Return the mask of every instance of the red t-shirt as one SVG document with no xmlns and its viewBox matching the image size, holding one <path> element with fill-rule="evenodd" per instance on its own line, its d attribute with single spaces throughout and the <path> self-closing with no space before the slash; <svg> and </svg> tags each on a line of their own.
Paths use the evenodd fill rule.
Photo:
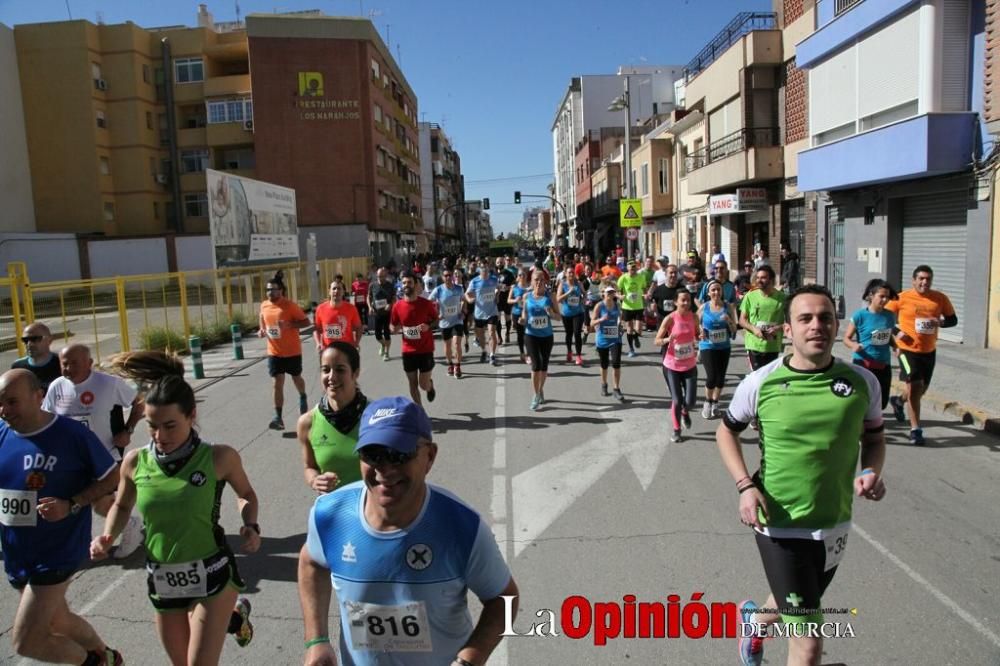
<svg viewBox="0 0 1000 666">
<path fill-rule="evenodd" d="M 342 341 L 357 346 L 358 342 L 355 337 L 354 330 L 361 327 L 359 314 L 355 306 L 343 300 L 339 307 L 334 307 L 329 300 L 317 305 L 314 317 L 314 324 L 321 337 L 323 346 L 327 346 L 335 341 Z"/>
<path fill-rule="evenodd" d="M 416 301 L 398 300 L 393 304 L 390 316 L 390 325 L 403 327 L 402 342 L 402 353 L 434 353 L 434 343 L 433 332 L 429 327 L 438 320 L 438 311 L 434 303 L 422 297 L 417 297 Z M 428 324 L 428 330 L 422 332 L 417 329 L 422 324 Z"/>
<path fill-rule="evenodd" d="M 355 280 L 352 284 L 352 290 L 354 297 L 354 305 L 366 303 L 369 288 L 369 284 L 367 281 L 359 280 Z"/>
</svg>

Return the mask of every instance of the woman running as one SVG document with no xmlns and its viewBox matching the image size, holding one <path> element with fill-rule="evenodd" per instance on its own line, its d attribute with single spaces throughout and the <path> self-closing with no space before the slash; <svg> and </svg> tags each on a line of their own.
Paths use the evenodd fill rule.
<svg viewBox="0 0 1000 666">
<path fill-rule="evenodd" d="M 725 382 L 731 351 L 731 337 L 735 335 L 737 319 L 733 305 L 723 302 L 723 286 L 718 280 L 712 280 L 707 284 L 708 300 L 699 307 L 697 315 L 702 331 L 699 344 L 700 356 L 706 372 L 706 399 L 702 412 L 703 418 L 707 419 L 717 417 L 717 407 Z"/>
<path fill-rule="evenodd" d="M 681 442 L 681 424 L 689 430 L 691 426 L 690 410 L 694 407 L 696 399 L 697 367 L 696 341 L 700 336 L 700 325 L 691 310 L 692 297 L 689 291 L 679 290 L 676 299 L 676 310 L 668 315 L 661 324 L 654 343 L 658 346 L 666 346 L 666 351 L 663 357 L 663 373 L 671 395 L 671 409 L 673 429 L 672 442 Z"/>
<path fill-rule="evenodd" d="M 617 289 L 611 285 L 604 288 L 604 299 L 595 305 L 591 317 L 591 329 L 597 332 L 595 344 L 600 359 L 601 389 L 601 395 L 605 397 L 611 395 L 621 403 L 625 400 L 620 388 L 622 342 L 621 331 L 621 310 L 617 300 Z M 610 364 L 612 369 L 613 387 L 613 394 L 608 393 L 607 371 Z"/>
<path fill-rule="evenodd" d="M 319 494 L 332 492 L 335 488 L 362 479 L 355 447 L 358 437 L 360 419 L 368 401 L 356 383 L 360 372 L 360 354 L 354 346 L 343 342 L 334 342 L 320 353 L 320 373 L 323 395 L 315 407 L 299 418 L 297 425 L 297 434 L 303 456 L 305 483 Z"/>
<path fill-rule="evenodd" d="M 887 281 L 873 278 L 866 286 L 862 297 L 869 305 L 854 312 L 846 327 L 843 338 L 843 344 L 853 351 L 853 363 L 865 367 L 875 375 L 879 382 L 882 391 L 881 400 L 883 411 L 889 403 L 891 383 L 891 344 L 896 321 L 896 314 L 884 308 L 887 302 L 898 299 L 898 294 Z"/>
<path fill-rule="evenodd" d="M 551 320 L 560 316 L 547 292 L 547 283 L 543 272 L 537 270 L 532 277 L 532 290 L 523 296 L 520 320 L 525 329 L 525 346 L 532 365 L 532 382 L 534 393 L 530 406 L 531 411 L 536 411 L 544 401 L 544 386 L 547 375 L 549 360 L 554 342 L 554 335 Z"/>
<path fill-rule="evenodd" d="M 229 446 L 204 442 L 194 428 L 197 413 L 194 391 L 183 379 L 184 365 L 178 358 L 159 352 L 122 353 L 112 359 L 112 366 L 119 374 L 150 386 L 145 396 L 145 414 L 151 436 L 149 444 L 126 454 L 121 466 L 121 477 L 115 502 L 108 515 L 103 534 L 94 538 L 90 548 L 92 560 L 104 559 L 136 504 L 144 522 L 148 595 L 154 607 L 159 636 L 172 665 L 218 664 L 227 632 L 234 634 L 239 645 L 245 648 L 253 637 L 249 601 L 237 595 L 245 587 L 219 521 L 222 492 L 227 482 L 237 494 L 242 523 L 240 530 L 244 552 L 255 553 L 260 545 L 257 497 L 246 474 L 239 454 Z"/>
<path fill-rule="evenodd" d="M 521 363 L 528 362 L 525 352 L 525 328 L 521 321 L 523 296 L 531 289 L 527 271 L 522 267 L 518 272 L 515 285 L 511 288 L 508 298 L 515 327 L 517 344 L 519 349 Z"/>
<path fill-rule="evenodd" d="M 583 297 L 584 293 L 572 268 L 567 268 L 564 272 L 564 277 L 557 287 L 556 300 L 560 305 L 560 311 L 566 335 L 565 341 L 567 350 L 566 363 L 572 363 L 574 358 L 572 353 L 575 345 L 575 364 L 583 367 L 582 346 L 582 331 L 584 315 Z"/>
</svg>

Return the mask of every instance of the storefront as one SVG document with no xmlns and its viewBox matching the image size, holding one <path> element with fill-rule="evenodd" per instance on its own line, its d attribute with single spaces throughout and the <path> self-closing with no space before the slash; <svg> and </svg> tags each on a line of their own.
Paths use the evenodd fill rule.
<svg viewBox="0 0 1000 666">
<path fill-rule="evenodd" d="M 731 267 L 736 266 L 758 249 L 768 250 L 768 222 L 770 218 L 767 203 L 767 188 L 738 188 L 734 194 L 712 195 L 709 200 L 709 215 L 713 226 L 712 245 L 718 245 Z"/>
</svg>

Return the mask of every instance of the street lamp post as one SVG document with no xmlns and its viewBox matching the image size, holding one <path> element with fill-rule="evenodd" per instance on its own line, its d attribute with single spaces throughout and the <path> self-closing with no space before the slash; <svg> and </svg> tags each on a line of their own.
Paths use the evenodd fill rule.
<svg viewBox="0 0 1000 666">
<path fill-rule="evenodd" d="M 630 105 L 629 76 L 625 74 L 624 81 L 624 90 L 623 95 L 612 102 L 608 109 L 610 111 L 617 111 L 624 110 L 626 115 L 623 154 L 623 182 L 625 198 L 634 198 L 635 194 L 634 182 L 632 178 L 631 161 L 630 129 L 631 121 Z M 633 240 L 627 240 L 627 252 L 630 261 L 634 254 Z"/>
</svg>

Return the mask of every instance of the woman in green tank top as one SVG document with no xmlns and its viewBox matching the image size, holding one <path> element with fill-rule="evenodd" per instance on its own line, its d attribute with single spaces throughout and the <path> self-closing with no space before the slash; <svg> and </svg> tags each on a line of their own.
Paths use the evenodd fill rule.
<svg viewBox="0 0 1000 666">
<path fill-rule="evenodd" d="M 361 479 L 359 458 L 353 449 L 357 443 L 360 419 L 368 401 L 357 386 L 357 380 L 360 373 L 360 354 L 354 346 L 344 342 L 335 342 L 322 350 L 320 357 L 320 372 L 323 394 L 317 406 L 299 418 L 297 432 L 302 451 L 305 482 L 318 493 L 330 493 L 336 488 Z"/>
<path fill-rule="evenodd" d="M 104 533 L 91 541 L 91 559 L 104 559 L 118 534 L 122 531 L 135 504 L 144 521 L 148 595 L 157 613 L 155 617 L 159 635 L 170 662 L 176 666 L 192 663 L 217 664 L 228 632 L 233 634 L 241 648 L 253 638 L 249 601 L 237 595 L 245 587 L 219 522 L 222 492 L 227 482 L 236 491 L 242 522 L 243 551 L 253 553 L 260 547 L 257 498 L 235 448 L 203 442 L 194 428 L 196 413 L 194 390 L 183 380 L 184 366 L 178 358 L 159 352 L 120 353 L 113 361 L 114 370 L 147 386 L 144 410 L 152 439 L 146 447 L 130 451 L 122 462 L 117 498 L 106 519 Z"/>
</svg>

